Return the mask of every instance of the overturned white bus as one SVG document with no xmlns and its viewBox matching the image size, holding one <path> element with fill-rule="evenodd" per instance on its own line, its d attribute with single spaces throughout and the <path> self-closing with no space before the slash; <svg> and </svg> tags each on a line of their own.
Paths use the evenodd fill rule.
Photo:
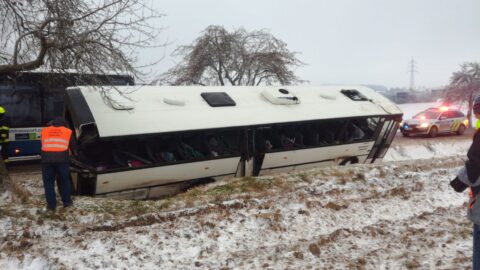
<svg viewBox="0 0 480 270">
<path fill-rule="evenodd" d="M 402 116 L 400 109 L 385 97 L 364 86 L 280 87 L 190 87 L 127 86 L 114 87 L 69 87 L 66 92 L 66 119 L 74 131 L 76 145 L 73 150 L 72 167 L 72 179 L 75 193 L 82 195 L 108 195 L 126 198 L 155 198 L 169 192 L 171 187 L 179 183 L 188 183 L 199 179 L 248 176 L 253 176 L 328 165 L 354 163 L 371 163 L 382 158 L 393 140 Z"/>
</svg>

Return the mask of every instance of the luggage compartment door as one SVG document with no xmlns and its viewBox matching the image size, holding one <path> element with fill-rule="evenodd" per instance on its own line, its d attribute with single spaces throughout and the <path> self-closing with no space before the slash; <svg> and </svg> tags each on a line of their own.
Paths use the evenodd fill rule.
<svg viewBox="0 0 480 270">
<path fill-rule="evenodd" d="M 130 169 L 122 171 L 101 173 L 97 175 L 97 179 L 96 194 L 103 194 L 107 193 L 155 186 L 162 185 L 196 179 L 233 175 L 235 175 L 240 161 L 240 157 L 234 157 L 210 160 L 192 162 L 146 168 Z"/>
</svg>

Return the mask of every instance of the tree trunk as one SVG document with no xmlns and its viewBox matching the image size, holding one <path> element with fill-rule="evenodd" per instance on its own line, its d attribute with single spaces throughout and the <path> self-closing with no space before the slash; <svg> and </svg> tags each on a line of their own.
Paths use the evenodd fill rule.
<svg viewBox="0 0 480 270">
<path fill-rule="evenodd" d="M 31 193 L 27 190 L 18 185 L 17 183 L 13 182 L 8 173 L 5 162 L 1 157 L 0 159 L 0 193 L 5 193 L 3 192 L 9 191 L 11 192 L 13 199 L 20 199 L 20 201 L 24 203 L 28 201 L 31 196 Z"/>
<path fill-rule="evenodd" d="M 5 192 L 3 191 L 9 190 L 9 185 L 11 181 L 10 181 L 8 173 L 4 160 L 0 158 L 0 192 Z"/>
<path fill-rule="evenodd" d="M 472 126 L 472 115 L 473 99 L 473 92 L 471 92 L 468 101 L 468 109 L 467 114 L 468 124 L 468 128 L 471 128 Z"/>
</svg>

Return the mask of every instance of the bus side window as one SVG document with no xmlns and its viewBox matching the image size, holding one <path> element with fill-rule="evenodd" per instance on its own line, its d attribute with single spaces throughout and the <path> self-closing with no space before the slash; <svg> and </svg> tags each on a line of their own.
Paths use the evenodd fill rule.
<svg viewBox="0 0 480 270">
<path fill-rule="evenodd" d="M 319 143 L 319 135 L 315 129 L 309 124 L 310 125 L 306 125 L 301 129 L 303 133 L 303 141 L 306 146 L 311 146 L 318 145 Z"/>
<path fill-rule="evenodd" d="M 338 126 L 332 121 L 324 123 L 320 123 L 318 126 L 319 144 L 322 145 L 331 145 L 335 143 L 335 135 L 337 132 Z"/>
<path fill-rule="evenodd" d="M 365 134 L 364 139 L 368 140 L 372 140 L 379 121 L 379 118 L 377 117 L 373 117 L 371 118 L 363 119 L 359 119 L 357 122 L 357 126 L 359 126 Z"/>
<path fill-rule="evenodd" d="M 191 145 L 184 142 L 181 142 L 180 141 L 178 150 L 182 153 L 182 155 L 185 160 L 189 160 L 199 158 L 204 156 L 202 153 L 193 147 Z"/>
<path fill-rule="evenodd" d="M 298 129 L 293 126 L 287 126 L 279 133 L 281 133 L 281 137 L 282 143 L 284 149 L 291 149 L 300 148 L 304 147 L 303 142 L 303 134 L 297 131 Z"/>
<path fill-rule="evenodd" d="M 331 121 L 331 124 L 335 131 L 335 133 L 334 140 L 336 144 L 341 143 L 339 144 L 346 143 L 348 140 L 348 130 L 349 126 L 348 125 L 348 121 L 344 120 L 338 120 L 334 121 Z"/>
<path fill-rule="evenodd" d="M 207 156 L 209 155 L 206 143 L 205 142 L 206 140 L 204 134 L 200 132 L 196 132 L 191 135 L 184 138 L 182 146 L 185 153 L 186 150 L 186 154 L 190 156 L 190 159 L 196 159 Z"/>
<path fill-rule="evenodd" d="M 173 140 L 171 138 L 162 136 L 158 136 L 147 140 L 145 144 L 147 154 L 149 159 L 156 163 L 173 162 L 177 160 L 177 155 Z"/>
<path fill-rule="evenodd" d="M 281 137 L 279 134 L 279 129 L 274 127 L 266 132 L 264 132 L 264 139 L 269 141 L 271 145 L 272 150 L 276 150 L 281 149 L 283 148 L 282 143 Z"/>
<path fill-rule="evenodd" d="M 303 133 L 299 132 L 301 131 L 296 131 L 295 133 L 294 131 L 295 140 L 298 146 L 303 147 L 305 146 L 304 141 L 304 137 Z"/>
<path fill-rule="evenodd" d="M 220 136 L 210 135 L 207 139 L 207 144 L 208 152 L 211 156 L 215 157 L 222 156 L 226 154 L 226 148 L 227 148 L 222 139 Z"/>
<path fill-rule="evenodd" d="M 0 99 L 2 102 L 1 106 L 3 106 L 7 112 L 5 115 L 5 122 L 11 127 L 28 127 L 41 126 L 41 107 L 40 109 L 41 100 L 39 93 L 39 89 L 28 85 L 18 85 L 8 84 L 6 85 L 0 85 Z"/>
<path fill-rule="evenodd" d="M 346 142 L 353 142 L 358 141 L 363 139 L 365 135 L 364 131 L 360 128 L 352 121 L 348 124 L 346 139 L 347 138 Z"/>
<path fill-rule="evenodd" d="M 58 116 L 61 116 L 63 112 L 64 102 L 64 92 L 61 88 L 60 91 L 45 91 L 44 97 L 43 108 L 42 107 L 43 113 L 43 120 L 45 123 Z"/>
<path fill-rule="evenodd" d="M 239 139 L 240 139 L 238 131 L 230 131 L 232 132 L 228 132 L 223 136 L 221 136 L 221 138 L 224 143 L 226 147 L 226 152 L 229 154 L 238 155 L 240 152 L 240 143 Z"/>
<path fill-rule="evenodd" d="M 263 154 L 270 151 L 272 148 L 272 146 L 269 140 L 266 140 L 263 135 L 263 131 L 262 130 L 258 130 L 255 134 L 255 138 L 254 141 L 255 145 L 254 145 L 256 153 L 259 154 Z M 267 143 L 268 141 L 268 145 Z"/>
<path fill-rule="evenodd" d="M 295 136 L 294 136 L 292 131 L 287 127 L 284 127 L 283 129 L 279 131 L 279 133 L 282 149 L 291 149 L 296 148 Z"/>
<path fill-rule="evenodd" d="M 215 132 L 206 136 L 206 142 L 207 150 L 209 155 L 215 157 L 219 157 L 229 155 L 237 152 L 238 148 L 235 142 L 235 134 L 231 132 Z"/>
</svg>

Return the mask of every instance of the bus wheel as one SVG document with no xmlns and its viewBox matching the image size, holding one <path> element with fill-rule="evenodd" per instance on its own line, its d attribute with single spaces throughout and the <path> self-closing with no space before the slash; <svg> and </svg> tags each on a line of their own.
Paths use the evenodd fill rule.
<svg viewBox="0 0 480 270">
<path fill-rule="evenodd" d="M 339 165 L 343 166 L 347 165 L 354 164 L 358 163 L 359 161 L 357 157 L 350 157 L 352 158 L 347 158 L 342 161 Z"/>
<path fill-rule="evenodd" d="M 437 136 L 438 134 L 438 128 L 436 126 L 432 126 L 428 134 L 429 136 L 429 137 L 433 138 Z"/>
<path fill-rule="evenodd" d="M 457 135 L 463 135 L 465 131 L 465 127 L 464 125 L 460 125 L 460 126 L 456 132 Z"/>
</svg>

